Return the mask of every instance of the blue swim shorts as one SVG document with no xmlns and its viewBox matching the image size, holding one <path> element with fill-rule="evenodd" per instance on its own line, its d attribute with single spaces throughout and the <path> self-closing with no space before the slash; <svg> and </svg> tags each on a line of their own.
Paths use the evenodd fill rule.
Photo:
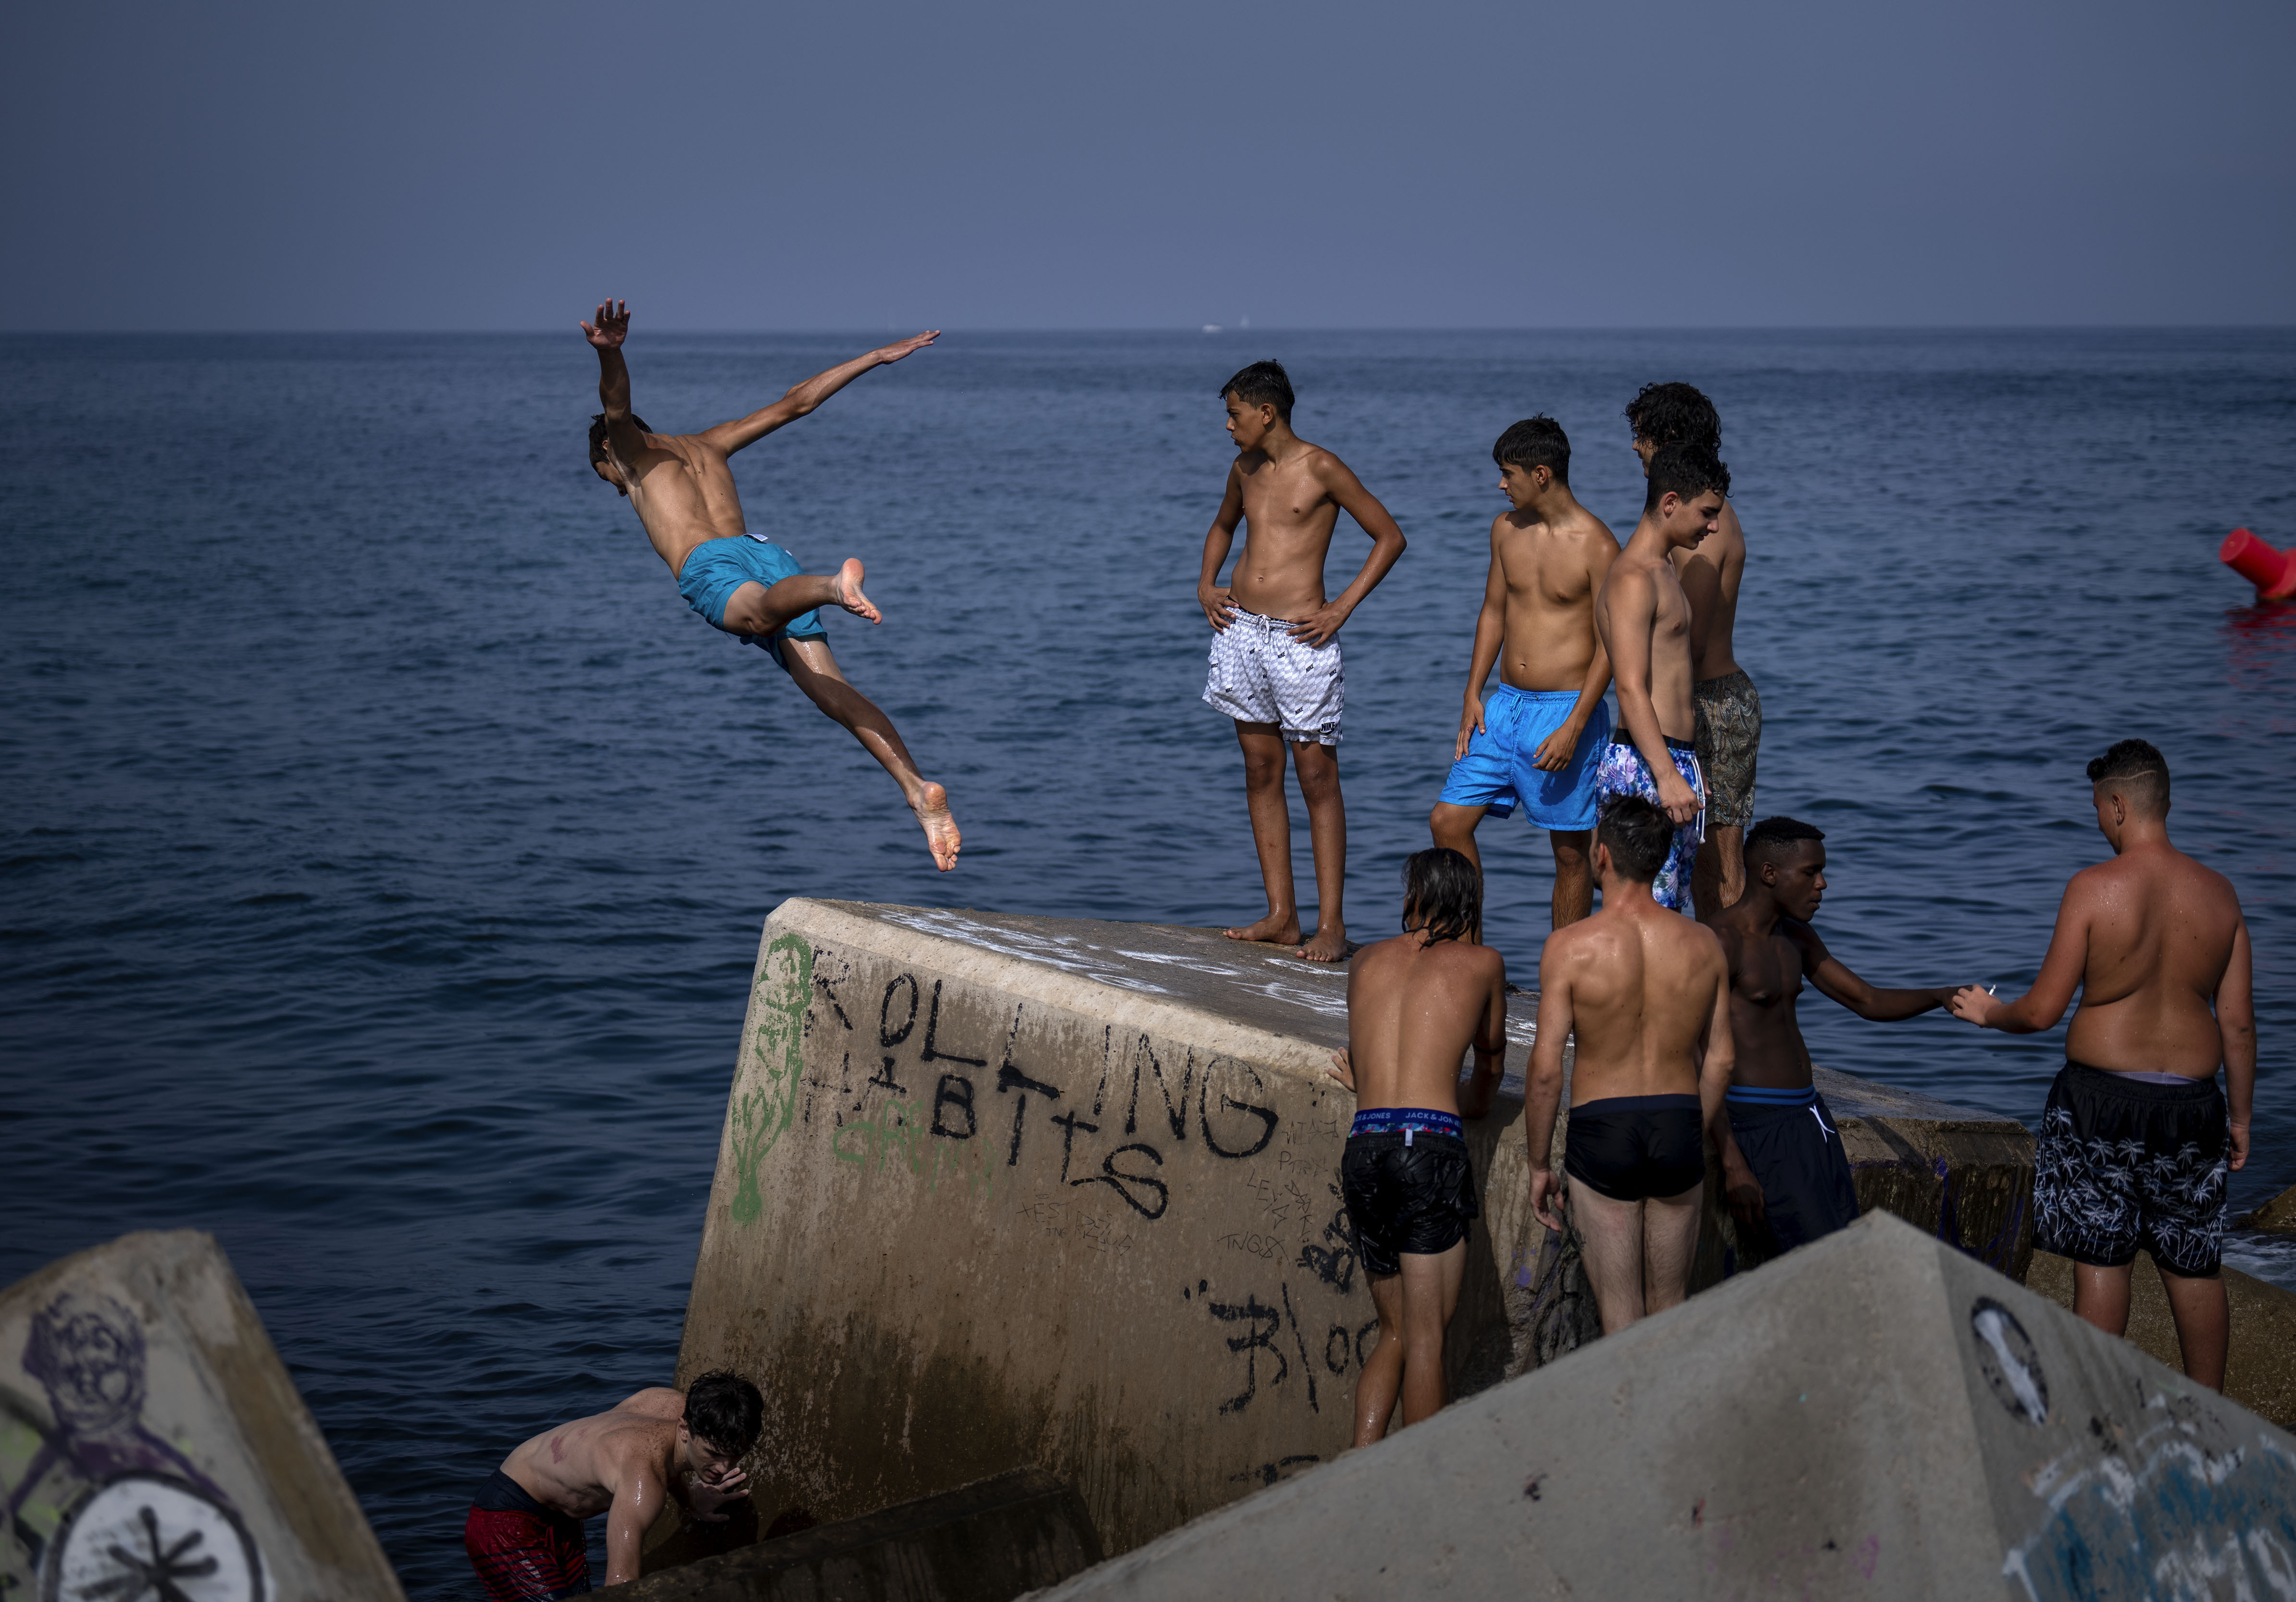
<svg viewBox="0 0 2296 1602">
<path fill-rule="evenodd" d="M 1520 802 L 1537 826 L 1552 830 L 1591 830 L 1597 820 L 1597 772 L 1602 753 L 1611 734 L 1611 721 L 1606 702 L 1598 702 L 1579 738 L 1569 764 L 1561 771 L 1543 772 L 1532 764 L 1541 742 L 1563 724 L 1579 698 L 1577 691 L 1529 691 L 1501 683 L 1486 694 L 1483 729 L 1472 733 L 1467 754 L 1455 761 L 1439 799 L 1444 804 L 1484 807 L 1491 817 L 1507 818 Z"/>
<path fill-rule="evenodd" d="M 679 592 L 693 609 L 715 626 L 724 631 L 726 609 L 735 592 L 745 583 L 757 582 L 767 586 L 804 571 L 791 552 L 759 535 L 745 535 L 706 541 L 688 552 L 677 578 Z M 763 644 L 786 671 L 778 642 L 783 638 L 820 639 L 827 637 L 817 609 L 803 613 L 767 638 L 737 635 L 747 642 Z"/>
</svg>

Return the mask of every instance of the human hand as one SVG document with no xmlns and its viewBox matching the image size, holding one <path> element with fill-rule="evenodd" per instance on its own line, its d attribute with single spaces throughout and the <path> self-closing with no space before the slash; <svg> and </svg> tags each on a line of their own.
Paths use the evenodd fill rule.
<svg viewBox="0 0 2296 1602">
<path fill-rule="evenodd" d="M 1551 1168 L 1544 1165 L 1533 1168 L 1530 1177 L 1530 1201 L 1534 1215 L 1541 1224 L 1559 1233 L 1565 1232 L 1567 1228 L 1558 1204 L 1562 1189 L 1560 1180 Z"/>
<path fill-rule="evenodd" d="M 917 350 L 935 343 L 940 331 L 934 330 L 925 331 L 911 338 L 882 347 L 871 353 L 881 364 L 889 364 L 900 360 Z"/>
<path fill-rule="evenodd" d="M 1349 609 L 1334 601 L 1325 603 L 1295 624 L 1288 631 L 1289 635 L 1313 647 L 1320 647 L 1334 636 L 1349 615 Z"/>
<path fill-rule="evenodd" d="M 1691 822 L 1702 809 L 1697 794 L 1669 763 L 1655 774 L 1659 803 L 1670 822 L 1678 828 Z"/>
<path fill-rule="evenodd" d="M 1455 761 L 1464 756 L 1470 748 L 1473 734 L 1487 732 L 1483 703 L 1480 694 L 1471 691 L 1466 698 L 1455 747 Z"/>
<path fill-rule="evenodd" d="M 1198 601 L 1215 632 L 1223 632 L 1233 621 L 1233 614 L 1237 609 L 1228 587 L 1200 585 Z"/>
<path fill-rule="evenodd" d="M 1751 1232 L 1766 1222 L 1766 1201 L 1759 1181 L 1738 1152 L 1732 1150 L 1724 1155 L 1724 1188 L 1726 1203 L 1742 1235 Z"/>
<path fill-rule="evenodd" d="M 1567 767 L 1575 753 L 1583 728 L 1566 722 L 1540 742 L 1534 755 L 1532 764 L 1536 769 L 1545 772 L 1560 772 Z"/>
<path fill-rule="evenodd" d="M 1988 1026 L 2006 1004 L 2000 1002 L 1991 991 L 1972 984 L 1955 992 L 1948 1005 L 1954 1016 L 1980 1027 Z"/>
<path fill-rule="evenodd" d="M 1353 1076 L 1349 1052 L 1346 1048 L 1330 1052 L 1333 1067 L 1325 1069 L 1327 1076 L 1338 1082 L 1352 1093 L 1357 1090 Z"/>
<path fill-rule="evenodd" d="M 704 1522 L 724 1522 L 730 1516 L 721 1510 L 726 1504 L 741 1500 L 747 1492 L 746 1473 L 739 1468 L 733 1468 L 714 1482 L 697 1474 L 689 1490 L 688 1501 L 696 1517 Z"/>
<path fill-rule="evenodd" d="M 630 317 L 625 302 L 611 300 L 599 305 L 594 314 L 597 323 L 581 322 L 578 323 L 589 343 L 600 350 L 617 349 L 621 346 L 627 333 Z"/>
<path fill-rule="evenodd" d="M 2250 1147 L 2250 1124 L 2248 1120 L 2235 1119 L 2229 1122 L 2229 1140 L 2230 1149 L 2227 1160 L 2228 1169 L 2237 1171 L 2243 1167 L 2248 1157 Z"/>
</svg>

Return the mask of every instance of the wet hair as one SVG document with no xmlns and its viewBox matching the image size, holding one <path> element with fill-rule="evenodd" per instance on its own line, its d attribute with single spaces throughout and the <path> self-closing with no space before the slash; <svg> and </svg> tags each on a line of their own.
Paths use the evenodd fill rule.
<svg viewBox="0 0 2296 1602">
<path fill-rule="evenodd" d="M 1513 423 L 1500 437 L 1493 447 L 1493 461 L 1502 466 L 1513 465 L 1527 470 L 1538 466 L 1548 467 L 1555 482 L 1567 486 L 1570 447 L 1562 429 L 1553 418 L 1542 413 Z"/>
<path fill-rule="evenodd" d="M 1744 837 L 1743 850 L 1747 856 L 1783 856 L 1790 854 L 1803 842 L 1823 842 L 1824 833 L 1815 826 L 1793 818 L 1781 815 L 1764 819 L 1755 823 Z"/>
<path fill-rule="evenodd" d="M 1405 909 L 1402 927 L 1407 931 L 1416 927 L 1425 928 L 1431 943 L 1469 936 L 1480 921 L 1482 894 L 1481 875 L 1463 854 L 1447 847 L 1432 847 L 1414 853 L 1404 864 Z"/>
<path fill-rule="evenodd" d="M 1660 446 L 1680 440 L 1700 441 L 1718 453 L 1720 427 L 1718 413 L 1710 400 L 1700 390 L 1684 382 L 1646 384 L 1623 411 L 1636 439 L 1647 439 Z"/>
<path fill-rule="evenodd" d="M 1726 465 L 1718 459 L 1712 445 L 1701 442 L 1678 441 L 1660 446 L 1650 462 L 1644 512 L 1655 511 L 1663 495 L 1671 492 L 1687 502 L 1710 490 L 1726 498 L 1731 481 Z"/>
<path fill-rule="evenodd" d="M 1243 367 L 1222 386 L 1219 394 L 1223 399 L 1232 394 L 1247 407 L 1272 404 L 1279 418 L 1289 422 L 1294 402 L 1293 391 L 1286 372 L 1279 362 L 1264 359 Z"/>
<path fill-rule="evenodd" d="M 734 1459 L 746 1455 L 761 1434 L 763 1404 L 759 1390 L 747 1379 L 728 1370 L 715 1370 L 699 1377 L 685 1391 L 685 1423 L 692 1434 L 721 1456 Z"/>
<path fill-rule="evenodd" d="M 1674 827 L 1660 806 L 1639 796 L 1620 796 L 1611 801 L 1601 814 L 1596 831 L 1597 842 L 1609 849 L 1614 869 L 1625 879 L 1637 882 L 1652 882 L 1671 847 Z"/>
<path fill-rule="evenodd" d="M 608 423 L 605 413 L 594 414 L 589 430 L 589 459 L 594 465 L 605 460 L 604 444 L 608 430 Z M 641 432 L 652 432 L 644 420 L 632 413 L 629 420 Z"/>
<path fill-rule="evenodd" d="M 2120 740 L 2087 765 L 2087 774 L 2094 786 L 2111 782 L 2135 805 L 2151 815 L 2165 815 L 2170 798 L 2170 776 L 2164 756 L 2153 745 L 2139 738 Z"/>
</svg>

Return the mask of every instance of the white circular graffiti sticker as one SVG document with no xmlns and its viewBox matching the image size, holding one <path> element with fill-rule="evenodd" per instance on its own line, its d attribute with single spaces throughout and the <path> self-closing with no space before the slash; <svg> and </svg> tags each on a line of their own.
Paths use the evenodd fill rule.
<svg viewBox="0 0 2296 1602">
<path fill-rule="evenodd" d="M 58 1533 L 48 1560 L 43 1602 L 263 1602 L 263 1582 L 258 1550 L 234 1514 L 190 1485 L 157 1476 L 131 1474 L 106 1483 L 79 1506 Z"/>
</svg>

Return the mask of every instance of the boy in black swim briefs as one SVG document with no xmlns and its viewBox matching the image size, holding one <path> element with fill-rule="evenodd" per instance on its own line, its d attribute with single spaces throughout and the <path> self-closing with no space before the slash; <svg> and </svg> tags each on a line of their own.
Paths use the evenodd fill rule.
<svg viewBox="0 0 2296 1602">
<path fill-rule="evenodd" d="M 1594 862 L 1603 895 L 1600 911 L 1549 936 L 1541 956 L 1539 1014 L 1526 1097 L 1531 1206 L 1539 1222 L 1560 1232 L 1575 1223 L 1606 1335 L 1687 1296 L 1703 1195 L 1707 1142 L 1726 1140 L 1722 1107 L 1734 1061 L 1726 961 L 1713 932 L 1657 904 L 1651 883 L 1666 861 L 1676 830 L 1657 804 L 1629 795 L 1607 802 L 1596 830 Z M 1569 1217 L 1558 1206 L 1564 1186 L 1551 1169 L 1551 1146 L 1562 1090 L 1564 1046 L 1576 1034 L 1565 1158 Z"/>
<path fill-rule="evenodd" d="M 1829 1107 L 1814 1087 L 1810 1056 L 1799 1027 L 1796 1006 L 1805 978 L 1827 996 L 1871 1021 L 1897 1021 L 1949 1004 L 1955 988 L 1880 989 L 1868 985 L 1831 953 L 1810 926 L 1826 887 L 1823 831 L 1792 818 L 1773 817 L 1756 824 L 1744 842 L 1745 888 L 1742 897 L 1707 921 L 1720 941 L 1729 965 L 1735 1069 L 1726 1097 L 1729 1140 L 1724 1143 L 1725 1196 L 1738 1225 L 1742 1262 L 1790 1250 L 1855 1222 L 1860 1211 L 1849 1164 Z"/>
<path fill-rule="evenodd" d="M 1380 1316 L 1380 1344 L 1362 1369 L 1356 1401 L 1354 1445 L 1370 1445 L 1386 1434 L 1399 1393 L 1406 1426 L 1433 1414 L 1446 1401 L 1442 1360 L 1443 1335 L 1457 1303 L 1471 1223 L 1480 1211 L 1461 1119 L 1484 1116 L 1502 1073 L 1505 1035 L 1505 963 L 1496 950 L 1465 942 L 1480 920 L 1480 876 L 1463 854 L 1434 847 L 1407 860 L 1402 936 L 1362 948 L 1352 960 L 1349 984 L 1349 1049 L 1334 1056 L 1334 1076 L 1357 1094 L 1358 1110 L 1342 1157 L 1341 1182 L 1357 1246 Z M 1464 1098 L 1459 1090 L 1461 1060 L 1472 1045 L 1476 1067 Z"/>
<path fill-rule="evenodd" d="M 2121 740 L 2087 765 L 2096 821 L 2115 857 L 2075 873 L 2064 894 L 2048 950 L 2030 991 L 2009 1002 L 1972 985 L 1952 998 L 1954 1014 L 1977 1025 L 2021 1034 L 2052 1029 L 2079 991 L 2080 1001 L 2065 1036 L 2066 1064 L 2048 1095 L 2036 1151 L 2035 1246 L 2073 1260 L 2076 1314 L 2114 1336 L 2126 1332 L 2135 1254 L 2150 1253 L 2169 1302 L 2187 1376 L 2221 1390 L 2229 1338 L 2229 1307 L 2219 1269 L 2227 1176 L 2246 1164 L 2257 1056 L 2251 944 L 2238 898 L 2228 879 L 2173 848 L 2165 825 L 2171 793 L 2167 763 L 2154 746 L 2135 739 Z"/>
</svg>

